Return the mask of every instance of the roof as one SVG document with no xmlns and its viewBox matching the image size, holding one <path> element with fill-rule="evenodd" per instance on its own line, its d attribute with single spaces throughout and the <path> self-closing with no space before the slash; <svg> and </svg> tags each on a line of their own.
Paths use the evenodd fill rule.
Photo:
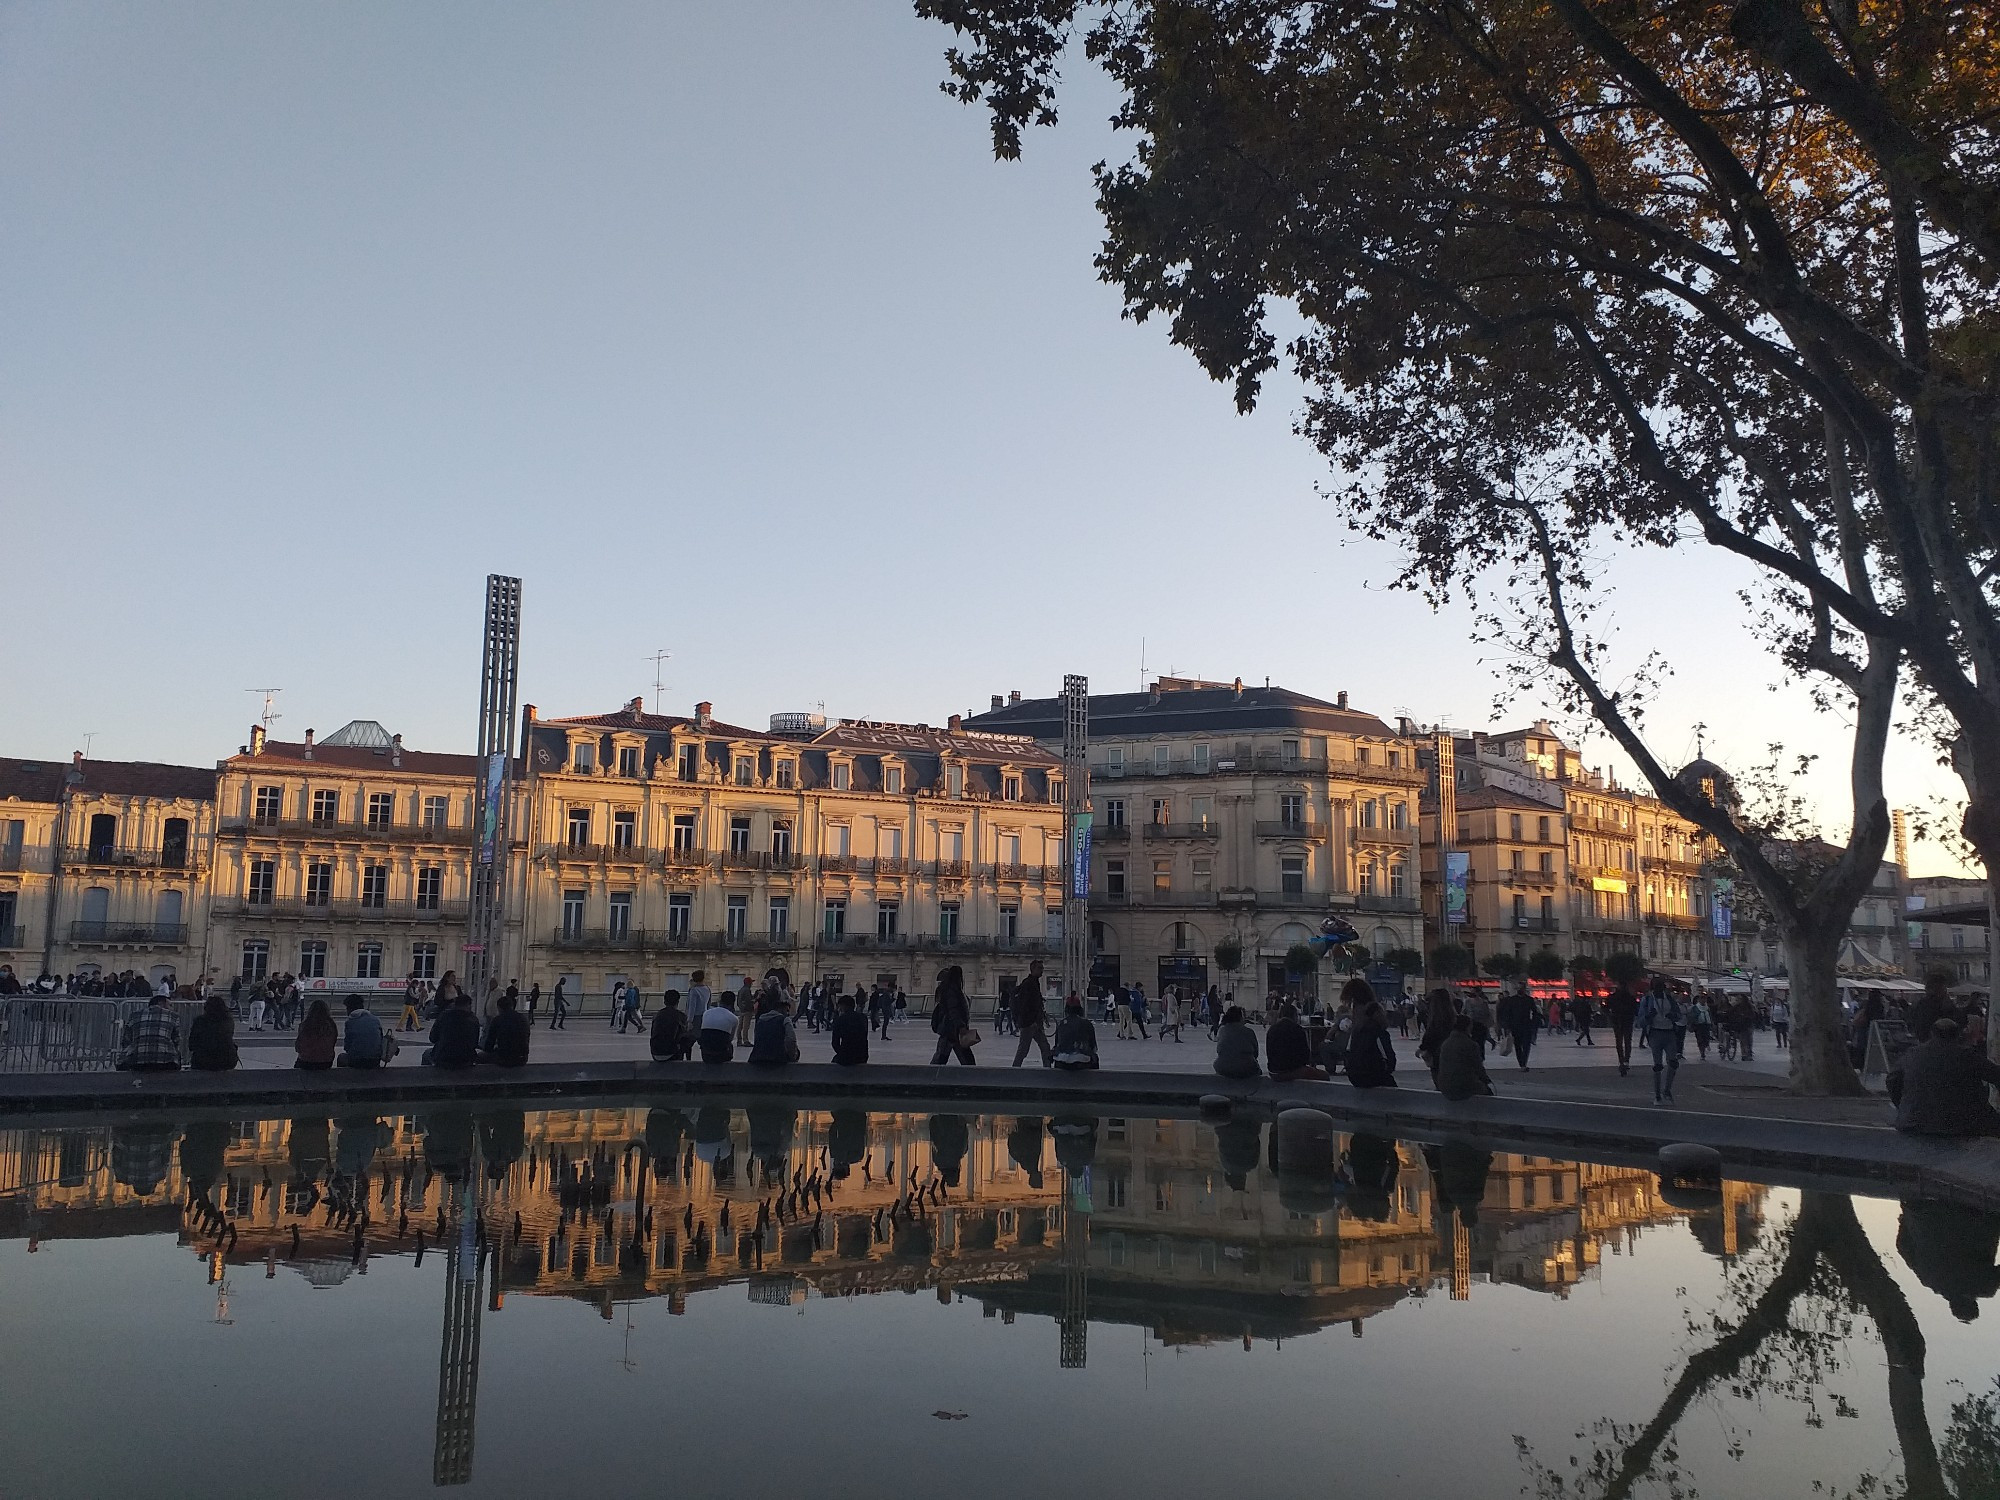
<svg viewBox="0 0 2000 1500">
<path fill-rule="evenodd" d="M 80 763 L 80 775 L 73 774 L 79 764 L 72 760 L 0 759 L 0 798 L 53 804 L 59 801 L 64 788 L 84 794 L 214 801 L 216 776 L 215 769 L 148 762 L 85 760 Z"/>
<path fill-rule="evenodd" d="M 554 727 L 591 728 L 612 732 L 668 733 L 675 731 L 739 740 L 787 740 L 795 742 L 791 736 L 773 735 L 769 731 L 728 724 L 712 719 L 704 726 L 691 717 L 649 713 L 633 704 L 608 713 L 536 719 L 538 725 Z"/>
<path fill-rule="evenodd" d="M 1541 802 L 1520 793 L 1490 785 L 1458 792 L 1454 798 L 1454 805 L 1459 812 L 1471 809 L 1494 808 L 1521 809 L 1547 814 L 1560 811 L 1549 803 Z"/>
<path fill-rule="evenodd" d="M 1291 729 L 1396 738 L 1396 732 L 1377 715 L 1351 710 L 1281 687 L 1228 686 L 1170 687 L 1156 694 L 1147 692 L 1091 695 L 1088 701 L 1090 739 L 1169 734 L 1246 732 Z M 1064 700 L 1053 697 L 1011 703 L 965 719 L 965 729 L 1032 735 L 1047 742 L 1062 739 Z"/>
<path fill-rule="evenodd" d="M 845 719 L 814 737 L 811 743 L 818 747 L 898 754 L 914 751 L 1033 764 L 1057 764 L 1060 758 L 1042 746 L 1033 736 L 1018 732 L 937 729 L 925 724 L 911 725 Z"/>
<path fill-rule="evenodd" d="M 67 765 L 62 760 L 44 760 L 0 758 L 0 799 L 53 804 L 59 800 Z"/>
<path fill-rule="evenodd" d="M 349 746 L 368 748 L 389 747 L 393 742 L 393 736 L 378 720 L 354 720 L 318 741 L 319 746 Z"/>
<path fill-rule="evenodd" d="M 367 771 L 379 774 L 446 776 L 471 778 L 476 775 L 478 760 L 476 755 L 414 751 L 406 748 L 400 752 L 400 764 L 391 765 L 391 749 L 317 743 L 309 748 L 302 742 L 283 742 L 267 740 L 262 754 L 238 753 L 222 763 L 226 769 L 246 770 L 262 764 L 291 763 Z"/>
</svg>

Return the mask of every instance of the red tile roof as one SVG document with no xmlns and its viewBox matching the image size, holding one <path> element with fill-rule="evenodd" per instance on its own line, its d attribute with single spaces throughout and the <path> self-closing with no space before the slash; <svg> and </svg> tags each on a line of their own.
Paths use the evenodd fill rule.
<svg viewBox="0 0 2000 1500">
<path fill-rule="evenodd" d="M 75 781 L 69 780 L 76 763 L 62 758 L 43 760 L 0 758 L 0 799 L 11 797 L 24 801 L 56 803 L 66 785 L 81 793 L 214 801 L 216 776 L 215 769 L 146 762 L 86 760 L 81 763 L 81 774 Z"/>
</svg>

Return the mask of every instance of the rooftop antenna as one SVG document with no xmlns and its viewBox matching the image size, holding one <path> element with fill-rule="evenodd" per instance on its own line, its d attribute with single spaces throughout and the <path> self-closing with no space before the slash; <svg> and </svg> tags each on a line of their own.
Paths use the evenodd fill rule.
<svg viewBox="0 0 2000 1500">
<path fill-rule="evenodd" d="M 274 697 L 283 690 L 279 687 L 245 689 L 253 693 L 262 694 L 263 704 L 260 721 L 268 736 L 271 724 L 278 718 L 283 716 L 274 708 Z"/>
<path fill-rule="evenodd" d="M 84 732 L 82 736 L 83 744 L 83 752 L 85 760 L 90 760 L 91 743 L 96 732 Z"/>
<path fill-rule="evenodd" d="M 1696 759 L 1705 759 L 1704 737 L 1707 726 L 1704 722 L 1698 722 L 1693 726 L 1696 739 Z"/>
<path fill-rule="evenodd" d="M 1139 666 L 1139 677 L 1138 690 L 1143 693 L 1147 686 L 1147 660 L 1146 637 L 1142 635 L 1142 645 L 1141 658 Z"/>
<path fill-rule="evenodd" d="M 661 649 L 648 658 L 654 665 L 654 714 L 661 714 L 661 701 L 664 684 L 662 678 L 663 662 L 671 657 L 672 653 Z"/>
</svg>

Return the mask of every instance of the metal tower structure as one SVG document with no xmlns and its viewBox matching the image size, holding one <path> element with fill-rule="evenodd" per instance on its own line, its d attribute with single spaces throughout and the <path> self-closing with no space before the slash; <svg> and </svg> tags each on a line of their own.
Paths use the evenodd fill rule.
<svg viewBox="0 0 2000 1500">
<path fill-rule="evenodd" d="M 458 1231 L 447 1253 L 445 1303 L 441 1350 L 433 1477 L 435 1487 L 469 1483 L 474 1451 L 479 1346 L 482 1315 L 481 1277 L 482 1265 L 477 1242 L 478 1218 L 476 1190 L 454 1184 L 446 1188 L 456 1202 L 459 1220 Z"/>
<path fill-rule="evenodd" d="M 480 713 L 477 746 L 479 771 L 475 813 L 476 844 L 464 968 L 464 990 L 482 1005 L 489 979 L 498 976 L 498 947 L 502 938 L 514 770 L 522 584 L 521 579 L 489 574 L 486 583 Z"/>
<path fill-rule="evenodd" d="M 1062 1305 L 1059 1320 L 1059 1364 L 1062 1369 L 1086 1368 L 1088 1317 L 1088 1250 L 1090 1234 L 1089 1178 L 1087 1173 L 1072 1180 L 1066 1177 L 1060 1252 L 1062 1275 Z"/>
<path fill-rule="evenodd" d="M 1063 681 L 1065 797 L 1064 808 L 1065 892 L 1063 908 L 1063 984 L 1065 993 L 1083 994 L 1088 990 L 1091 959 L 1089 911 L 1091 814 L 1089 800 L 1088 725 L 1088 684 L 1086 676 L 1068 673 Z"/>
</svg>

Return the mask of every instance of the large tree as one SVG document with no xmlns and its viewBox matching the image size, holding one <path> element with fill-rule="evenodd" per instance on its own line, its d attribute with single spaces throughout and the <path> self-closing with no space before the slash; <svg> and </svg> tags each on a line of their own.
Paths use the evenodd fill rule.
<svg viewBox="0 0 2000 1500">
<path fill-rule="evenodd" d="M 1833 966 L 1841 933 L 1878 866 L 1890 828 L 1880 769 L 1905 661 L 1969 792 L 1964 833 L 1990 872 L 2000 857 L 2000 440 L 1995 436 L 1995 278 L 2000 275 L 2000 37 L 1989 6 L 1964 0 L 1294 0 L 917 0 L 970 41 L 948 53 L 949 92 L 991 106 L 996 153 L 1017 156 L 1024 126 L 1054 122 L 1058 68 L 1075 35 L 1124 94 L 1115 122 L 1138 137 L 1133 159 L 1097 172 L 1108 236 L 1098 264 L 1136 317 L 1169 316 L 1173 335 L 1248 408 L 1282 355 L 1307 384 L 1304 428 L 1344 477 L 1336 494 L 1355 525 L 1407 548 L 1409 583 L 1441 594 L 1483 574 L 1532 598 L 1520 621 L 1532 652 L 1633 758 L 1661 798 L 1710 833 L 1764 900 L 1792 958 L 1801 1087 L 1853 1088 L 1839 1045 Z M 1704 544 L 1740 559 L 1757 579 L 1754 621 L 1786 665 L 1849 719 L 1850 837 L 1837 856 L 1801 874 L 1725 804 L 1675 780 L 1644 742 L 1644 693 L 1610 688 L 1591 558 L 1609 540 L 1646 548 Z M 1284 303 L 1304 328 L 1281 351 L 1271 310 Z"/>
</svg>

